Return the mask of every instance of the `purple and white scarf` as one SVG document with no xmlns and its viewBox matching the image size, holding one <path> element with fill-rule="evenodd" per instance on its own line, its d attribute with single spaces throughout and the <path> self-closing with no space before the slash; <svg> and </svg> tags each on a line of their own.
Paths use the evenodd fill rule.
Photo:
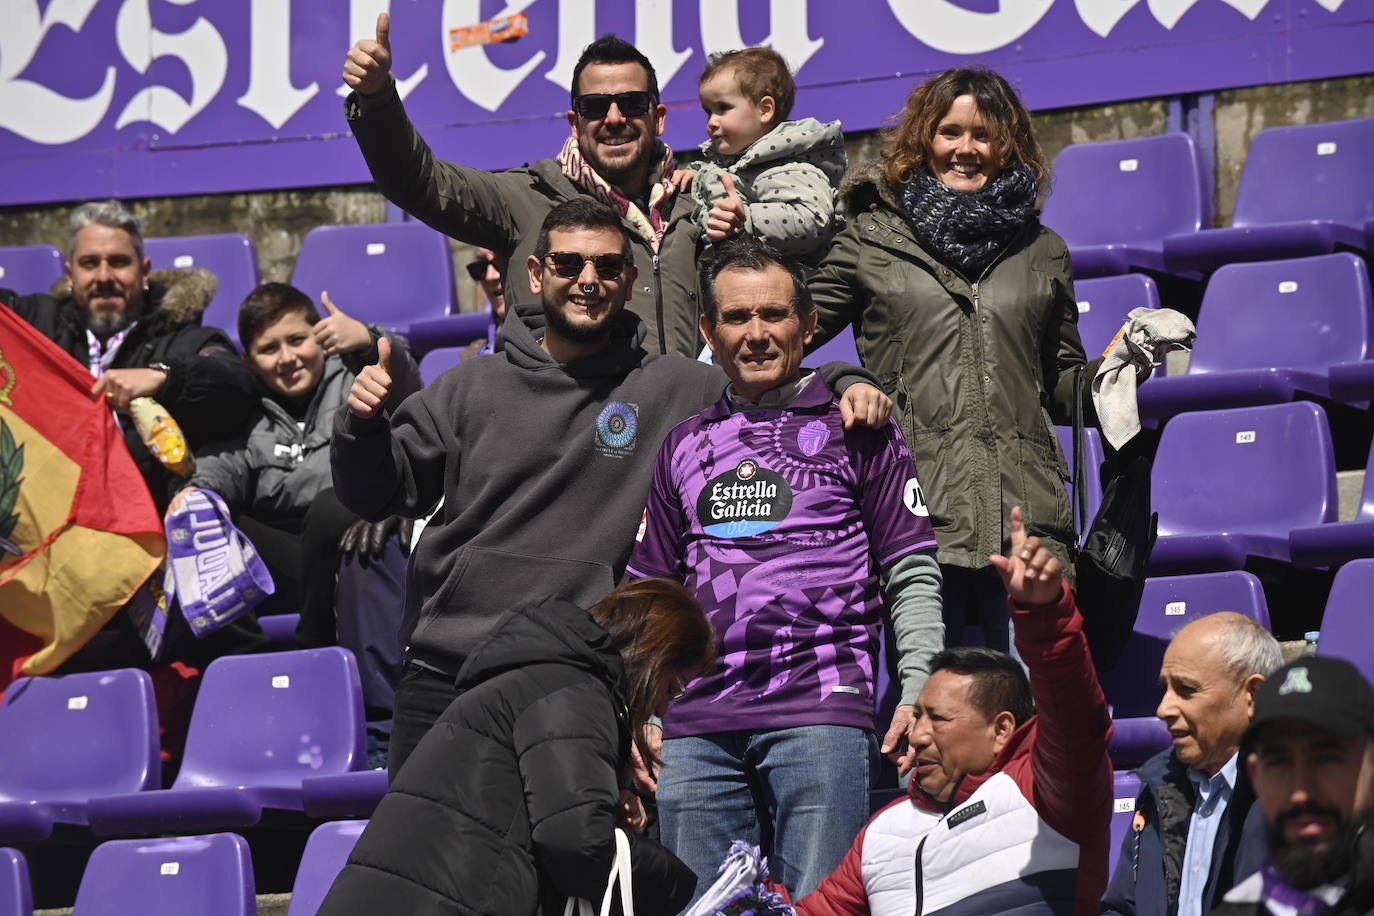
<svg viewBox="0 0 1374 916">
<path fill-rule="evenodd" d="M 199 638 L 218 630 L 252 608 L 275 589 L 271 576 L 251 542 L 233 525 L 228 508 L 218 494 L 206 489 L 188 490 L 181 506 L 167 516 L 166 529 L 169 562 L 168 599 L 175 597 L 193 633 Z"/>
</svg>

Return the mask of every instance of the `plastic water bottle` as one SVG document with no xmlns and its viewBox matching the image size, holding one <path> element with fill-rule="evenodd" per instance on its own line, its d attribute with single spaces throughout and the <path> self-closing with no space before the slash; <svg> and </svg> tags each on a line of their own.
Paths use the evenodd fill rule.
<svg viewBox="0 0 1374 916">
<path fill-rule="evenodd" d="M 1305 646 L 1302 651 L 1302 655 L 1315 655 L 1320 635 L 1320 631 L 1308 631 L 1304 633 Z"/>
</svg>

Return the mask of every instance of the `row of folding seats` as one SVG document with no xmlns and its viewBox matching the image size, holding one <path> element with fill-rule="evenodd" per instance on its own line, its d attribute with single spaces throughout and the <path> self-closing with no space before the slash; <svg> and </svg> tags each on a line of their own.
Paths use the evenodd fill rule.
<svg viewBox="0 0 1374 916">
<path fill-rule="evenodd" d="M 318 301 L 322 291 L 329 290 L 333 301 L 353 317 L 406 334 L 417 354 L 439 346 L 459 344 L 487 335 L 491 317 L 487 312 L 458 315 L 449 243 L 444 236 L 417 222 L 318 227 L 305 235 L 290 282 Z M 230 234 L 145 239 L 145 253 L 155 269 L 203 267 L 216 275 L 220 284 L 201 322 L 224 329 L 237 341 L 237 316 L 242 301 L 260 281 L 255 249 L 246 235 Z M 50 244 L 0 248 L 0 286 L 22 293 L 45 291 L 63 274 L 62 253 Z"/>
<path fill-rule="evenodd" d="M 1230 263 L 1283 259 L 1374 248 L 1374 177 L 1366 166 L 1374 156 L 1374 117 L 1354 120 L 1264 129 L 1255 137 L 1246 156 L 1230 227 L 1203 229 L 1211 220 L 1209 193 L 1198 151 L 1190 136 L 1179 134 L 1066 146 L 1055 163 L 1055 185 L 1044 206 L 1044 223 L 1058 231 L 1069 245 L 1076 277 L 1122 274 L 1134 270 L 1194 277 Z"/>
<path fill-rule="evenodd" d="M 249 847 L 245 839 L 231 832 L 183 837 L 108 841 L 95 848 L 87 864 L 77 892 L 75 912 L 87 916 L 253 916 L 257 913 L 256 886 Z M 287 916 L 314 916 L 367 823 L 363 821 L 335 821 L 320 825 L 311 833 L 298 865 Z M 32 916 L 33 908 L 27 861 L 18 850 L 0 847 L 0 916 Z"/>
<path fill-rule="evenodd" d="M 0 756 L 0 842 L 36 842 L 48 839 L 56 828 L 86 830 L 95 837 L 130 836 L 241 828 L 257 825 L 269 809 L 320 817 L 368 815 L 386 789 L 385 772 L 366 770 L 365 729 L 357 664 L 347 649 L 334 648 L 224 657 L 207 667 L 191 717 L 181 767 L 171 789 L 161 790 L 158 726 L 152 683 L 146 672 L 133 669 L 18 680 L 6 690 L 0 713 L 0 732 L 8 737 Z"/>
</svg>

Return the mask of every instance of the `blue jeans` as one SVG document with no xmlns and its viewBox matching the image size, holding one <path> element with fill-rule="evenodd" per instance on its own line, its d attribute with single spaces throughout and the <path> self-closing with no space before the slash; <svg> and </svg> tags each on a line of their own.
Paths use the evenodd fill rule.
<svg viewBox="0 0 1374 916">
<path fill-rule="evenodd" d="M 771 877 L 786 886 L 796 901 L 810 892 L 838 865 L 869 816 L 869 791 L 878 760 L 877 740 L 871 731 L 851 727 L 820 725 L 771 730 L 725 733 L 665 740 L 657 796 L 663 843 L 698 875 L 697 897 L 713 883 L 733 841 L 741 838 L 762 846 L 769 857 Z"/>
</svg>

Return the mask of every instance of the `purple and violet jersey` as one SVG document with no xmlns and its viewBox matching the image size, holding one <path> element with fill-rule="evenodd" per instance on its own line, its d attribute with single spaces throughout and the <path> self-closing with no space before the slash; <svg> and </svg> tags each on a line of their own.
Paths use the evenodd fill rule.
<svg viewBox="0 0 1374 916">
<path fill-rule="evenodd" d="M 719 639 L 715 669 L 690 683 L 685 694 L 671 705 L 665 721 L 665 738 L 820 724 L 874 727 L 874 666 L 881 616 L 878 569 L 912 552 L 937 546 L 910 452 L 895 422 L 882 429 L 844 429 L 837 400 L 817 375 L 787 407 L 751 409 L 732 414 L 726 399 L 672 429 L 658 453 L 643 523 L 626 572 L 631 576 L 672 578 L 684 582 L 708 613 Z"/>
</svg>

